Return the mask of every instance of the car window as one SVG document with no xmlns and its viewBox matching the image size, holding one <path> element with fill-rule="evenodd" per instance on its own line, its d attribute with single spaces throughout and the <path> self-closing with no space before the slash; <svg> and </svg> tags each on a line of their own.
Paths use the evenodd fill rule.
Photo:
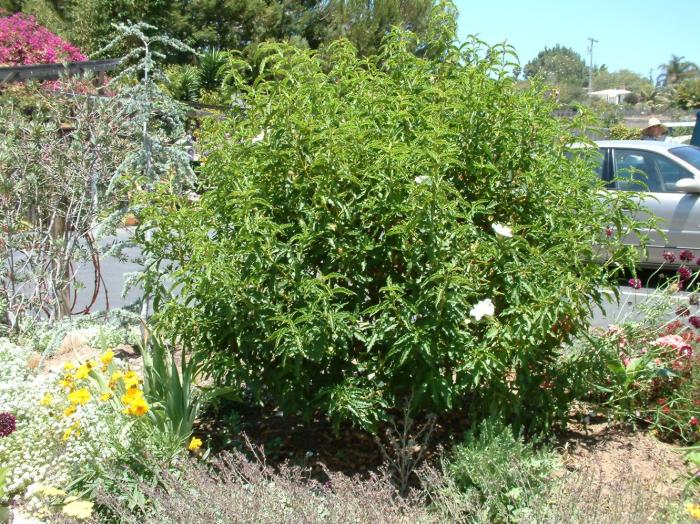
<svg viewBox="0 0 700 524">
<path fill-rule="evenodd" d="M 669 151 L 672 155 L 676 156 L 687 162 L 696 168 L 700 169 L 700 148 L 693 146 L 684 146 L 671 149 Z"/>
<path fill-rule="evenodd" d="M 693 178 L 693 175 L 687 170 L 678 164 L 660 155 L 654 155 L 653 162 L 654 162 L 659 173 L 666 192 L 678 192 L 675 185 L 681 178 Z"/>
<path fill-rule="evenodd" d="M 614 165 L 616 181 L 616 188 L 622 190 L 660 192 L 679 192 L 676 188 L 676 182 L 682 178 L 694 177 L 689 171 L 662 155 L 648 151 L 627 149 L 615 149 L 614 154 Z"/>
</svg>

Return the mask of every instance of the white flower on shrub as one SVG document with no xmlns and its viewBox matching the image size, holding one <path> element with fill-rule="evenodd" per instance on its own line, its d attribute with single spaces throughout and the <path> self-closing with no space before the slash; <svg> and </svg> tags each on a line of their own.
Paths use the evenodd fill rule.
<svg viewBox="0 0 700 524">
<path fill-rule="evenodd" d="M 429 180 L 429 177 L 426 175 L 423 175 L 415 177 L 414 181 L 418 184 L 421 184 Z"/>
<path fill-rule="evenodd" d="M 261 142 L 265 137 L 265 130 L 263 130 L 257 135 L 251 139 L 251 143 L 255 144 L 256 143 Z"/>
<path fill-rule="evenodd" d="M 485 299 L 480 301 L 475 305 L 471 309 L 469 314 L 478 321 L 487 316 L 493 316 L 495 312 L 495 307 L 491 299 Z"/>
<path fill-rule="evenodd" d="M 498 235 L 510 238 L 511 237 L 513 236 L 511 228 L 502 224 L 494 223 L 492 226 L 493 231 Z"/>
</svg>

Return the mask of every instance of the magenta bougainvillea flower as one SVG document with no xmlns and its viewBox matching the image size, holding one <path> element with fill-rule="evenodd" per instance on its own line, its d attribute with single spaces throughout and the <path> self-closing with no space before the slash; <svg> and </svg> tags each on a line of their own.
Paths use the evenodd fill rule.
<svg viewBox="0 0 700 524">
<path fill-rule="evenodd" d="M 26 65 L 83 61 L 88 59 L 76 47 L 37 23 L 34 17 L 18 13 L 7 17 L 0 18 L 0 65 Z"/>
<path fill-rule="evenodd" d="M 16 420 L 15 416 L 8 412 L 0 413 L 0 437 L 7 437 L 15 431 L 16 427 Z"/>
</svg>

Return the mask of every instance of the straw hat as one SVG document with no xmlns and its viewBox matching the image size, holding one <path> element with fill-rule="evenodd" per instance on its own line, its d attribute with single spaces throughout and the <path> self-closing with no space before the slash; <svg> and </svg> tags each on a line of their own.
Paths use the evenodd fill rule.
<svg viewBox="0 0 700 524">
<path fill-rule="evenodd" d="M 652 128 L 658 126 L 660 126 L 663 131 L 663 132 L 667 132 L 667 127 L 663 125 L 659 119 L 655 117 L 649 118 L 648 125 L 643 129 L 643 133 L 645 133 Z"/>
</svg>

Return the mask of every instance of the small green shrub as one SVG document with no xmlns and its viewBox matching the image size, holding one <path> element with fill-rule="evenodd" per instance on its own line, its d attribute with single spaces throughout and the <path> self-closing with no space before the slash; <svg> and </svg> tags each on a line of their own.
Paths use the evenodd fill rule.
<svg viewBox="0 0 700 524">
<path fill-rule="evenodd" d="M 635 128 L 629 128 L 621 124 L 616 124 L 611 127 L 609 133 L 609 138 L 612 140 L 634 140 L 641 139 L 642 135 L 641 133 L 641 129 Z"/>
<path fill-rule="evenodd" d="M 545 449 L 538 450 L 533 445 L 514 435 L 512 429 L 501 422 L 487 419 L 479 426 L 478 430 L 468 433 L 464 442 L 454 447 L 448 459 L 443 465 L 444 474 L 447 481 L 438 487 L 432 497 L 441 513 L 450 515 L 450 520 L 462 522 L 511 522 L 526 511 L 531 503 L 536 501 L 554 486 L 551 476 L 559 464 L 556 454 Z"/>
<path fill-rule="evenodd" d="M 490 48 L 475 40 L 457 47 L 449 20 L 435 19 L 429 42 L 417 42 L 414 34 L 395 31 L 388 37 L 379 55 L 361 59 L 347 41 L 337 41 L 321 54 L 279 44 L 263 47 L 266 58 L 254 85 L 240 84 L 239 103 L 225 119 L 211 120 L 201 134 L 201 150 L 207 152 L 200 179 L 203 194 L 197 201 L 164 193 L 151 194 L 137 235 L 150 262 L 145 288 L 156 297 L 154 324 L 161 333 L 191 349 L 217 383 L 248 388 L 260 399 L 273 400 L 286 412 L 323 413 L 336 420 L 350 420 L 369 428 L 411 394 L 415 410 L 440 412 L 467 404 L 475 421 L 496 412 L 517 425 L 536 431 L 557 423 L 565 393 L 552 387 L 561 371 L 557 359 L 561 345 L 587 328 L 591 304 L 602 300 L 601 288 L 610 283 L 611 270 L 631 252 L 620 249 L 619 238 L 633 227 L 628 211 L 635 207 L 630 193 L 604 194 L 586 156 L 568 160 L 569 144 L 580 140 L 551 115 L 556 105 L 536 82 L 526 90 L 517 86 L 510 72 L 508 47 Z M 612 256 L 601 261 L 599 244 Z"/>
</svg>

